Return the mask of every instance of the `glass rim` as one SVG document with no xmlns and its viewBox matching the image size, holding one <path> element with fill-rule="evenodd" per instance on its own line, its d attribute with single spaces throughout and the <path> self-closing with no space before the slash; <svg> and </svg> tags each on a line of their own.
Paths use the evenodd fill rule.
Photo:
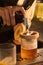
<svg viewBox="0 0 43 65">
<path fill-rule="evenodd" d="M 8 44 L 10 43 L 6 43 L 4 44 L 0 44 L 0 49 L 1 49 L 5 50 L 3 49 L 7 50 L 6 49 L 10 50 L 16 47 L 16 45 L 12 43 Z"/>
<path fill-rule="evenodd" d="M 22 34 L 20 34 L 20 37 L 25 39 L 28 38 L 26 39 L 31 38 L 38 38 L 39 36 L 39 32 L 35 31 L 29 31 L 30 35 L 29 35 L 24 34 L 28 32 L 26 32 Z"/>
</svg>

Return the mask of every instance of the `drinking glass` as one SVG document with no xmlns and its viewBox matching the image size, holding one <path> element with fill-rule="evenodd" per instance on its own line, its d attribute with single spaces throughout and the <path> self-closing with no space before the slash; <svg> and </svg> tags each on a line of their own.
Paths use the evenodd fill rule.
<svg viewBox="0 0 43 65">
<path fill-rule="evenodd" d="M 11 65 L 16 64 L 16 46 L 12 43 L 6 43 L 4 44 L 0 44 L 0 62 L 6 63 L 7 65 Z"/>
<path fill-rule="evenodd" d="M 20 35 L 22 40 L 21 41 L 21 58 L 26 59 L 34 59 L 36 57 L 37 53 L 37 40 L 39 36 L 39 33 L 36 31 L 30 31 L 29 34 L 31 35 L 27 35 L 27 33 L 22 34 Z"/>
</svg>

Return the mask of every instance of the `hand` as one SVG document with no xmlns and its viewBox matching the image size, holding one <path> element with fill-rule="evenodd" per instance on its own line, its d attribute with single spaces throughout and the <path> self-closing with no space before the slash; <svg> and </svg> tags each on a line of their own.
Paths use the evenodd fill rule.
<svg viewBox="0 0 43 65">
<path fill-rule="evenodd" d="M 6 20 L 2 22 L 4 23 L 2 24 L 7 25 L 15 25 L 16 24 L 15 17 L 15 12 L 17 11 L 21 11 L 21 12 L 23 15 L 25 19 L 26 17 L 25 9 L 23 7 L 17 6 L 9 6 L 4 8 L 3 7 L 3 12 L 4 16 L 3 14 L 4 17 L 2 18 Z"/>
<path fill-rule="evenodd" d="M 11 19 L 15 20 L 11 22 L 14 22 L 12 23 L 13 25 L 15 21 L 16 23 L 15 18 L 15 12 L 17 11 L 21 11 L 22 15 L 23 13 L 24 18 L 26 18 L 26 13 L 24 8 L 19 6 L 14 6 L 13 9 L 13 14 L 12 12 L 13 16 L 12 14 L 13 19 L 12 17 Z"/>
<path fill-rule="evenodd" d="M 3 21 L 0 22 L 3 22 L 3 25 L 10 25 L 10 18 L 9 13 L 7 8 L 0 8 L 0 19 L 1 17 Z"/>
</svg>

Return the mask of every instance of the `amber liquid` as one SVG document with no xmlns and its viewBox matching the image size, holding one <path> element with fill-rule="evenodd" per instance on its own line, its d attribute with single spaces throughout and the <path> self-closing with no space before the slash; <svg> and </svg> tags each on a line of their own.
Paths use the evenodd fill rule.
<svg viewBox="0 0 43 65">
<path fill-rule="evenodd" d="M 37 48 L 28 50 L 23 47 L 21 47 L 21 56 L 23 59 L 27 59 L 25 58 L 30 59 L 34 59 L 36 57 L 37 53 Z"/>
</svg>

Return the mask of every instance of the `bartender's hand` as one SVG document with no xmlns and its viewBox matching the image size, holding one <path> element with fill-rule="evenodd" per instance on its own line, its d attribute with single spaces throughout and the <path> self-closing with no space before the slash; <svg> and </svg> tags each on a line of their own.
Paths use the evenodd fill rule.
<svg viewBox="0 0 43 65">
<path fill-rule="evenodd" d="M 15 12 L 17 11 L 21 11 L 22 15 L 23 13 L 24 18 L 26 18 L 26 13 L 24 8 L 19 6 L 9 6 L 7 7 L 6 7 L 3 9 L 5 21 L 2 23 L 5 25 L 15 25 L 16 24 L 15 17 Z"/>
</svg>

